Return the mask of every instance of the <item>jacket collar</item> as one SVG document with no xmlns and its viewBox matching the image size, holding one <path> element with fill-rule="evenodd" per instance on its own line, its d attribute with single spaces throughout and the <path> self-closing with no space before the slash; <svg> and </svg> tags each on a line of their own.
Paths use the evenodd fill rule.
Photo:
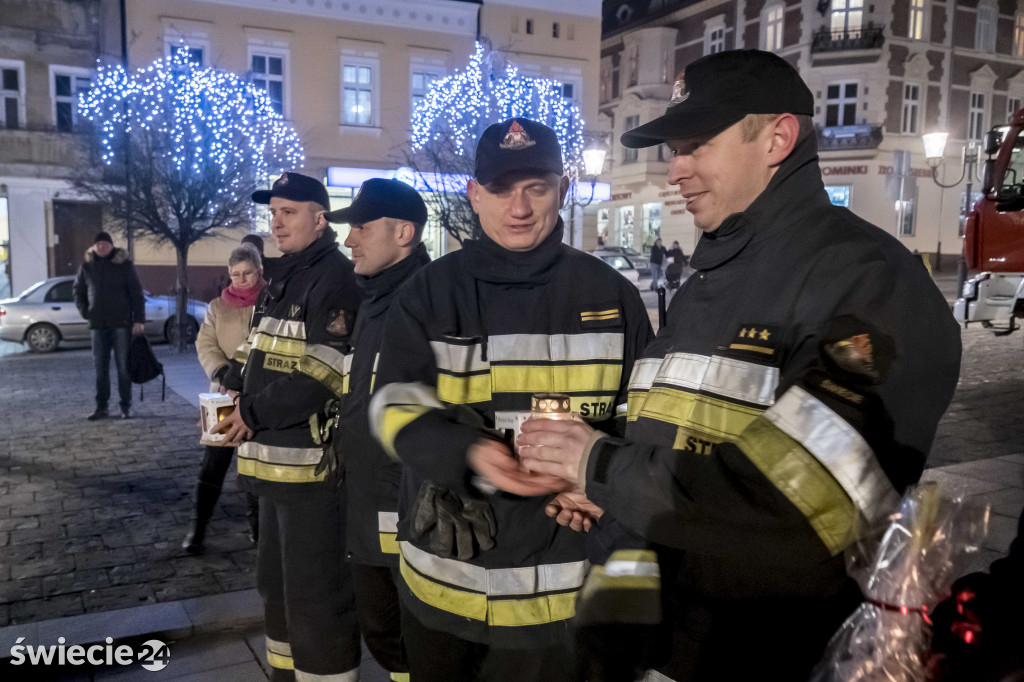
<svg viewBox="0 0 1024 682">
<path fill-rule="evenodd" d="M 110 262 L 114 264 L 120 264 L 126 262 L 128 259 L 127 251 L 118 247 L 114 247 L 107 258 L 100 258 L 93 247 L 89 247 L 85 253 L 84 258 L 85 262 Z"/>
<path fill-rule="evenodd" d="M 553 269 L 559 261 L 563 252 L 561 244 L 564 230 L 563 222 L 560 216 L 554 229 L 536 248 L 527 252 L 514 252 L 506 249 L 495 242 L 483 232 L 477 240 L 466 240 L 463 244 L 463 249 L 466 253 L 466 268 L 473 277 L 486 282 L 514 284 L 540 284 L 548 282 Z"/>
<path fill-rule="evenodd" d="M 376 317 L 388 309 L 390 299 L 390 295 L 417 270 L 430 261 L 425 245 L 421 242 L 407 257 L 373 276 L 356 275 L 356 281 L 361 293 L 363 300 L 361 311 L 372 317 Z"/>
<path fill-rule="evenodd" d="M 782 162 L 766 188 L 744 212 L 730 215 L 715 232 L 702 234 L 690 260 L 690 265 L 697 270 L 708 270 L 719 266 L 735 257 L 754 239 L 765 237 L 798 222 L 809 213 L 830 202 L 825 192 L 818 160 L 816 135 L 812 133 L 797 144 L 790 156 Z"/>
</svg>

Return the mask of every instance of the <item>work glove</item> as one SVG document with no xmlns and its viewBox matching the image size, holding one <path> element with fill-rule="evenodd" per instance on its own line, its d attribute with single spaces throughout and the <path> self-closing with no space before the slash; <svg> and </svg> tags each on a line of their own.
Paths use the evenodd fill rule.
<svg viewBox="0 0 1024 682">
<path fill-rule="evenodd" d="M 316 476 L 326 473 L 324 480 L 339 483 L 344 479 L 344 455 L 342 447 L 342 439 L 339 433 L 339 424 L 341 415 L 342 401 L 334 399 L 327 403 L 324 414 L 314 415 L 311 419 L 316 420 L 316 431 L 319 435 L 319 439 L 322 450 L 322 456 L 314 471 Z"/>
<path fill-rule="evenodd" d="M 427 534 L 429 551 L 444 558 L 455 558 L 464 561 L 475 556 L 474 541 L 482 552 L 494 547 L 493 538 L 497 531 L 492 509 L 488 501 L 472 499 L 464 501 L 460 496 L 447 489 L 425 480 L 411 509 L 413 531 L 420 536 Z"/>
</svg>

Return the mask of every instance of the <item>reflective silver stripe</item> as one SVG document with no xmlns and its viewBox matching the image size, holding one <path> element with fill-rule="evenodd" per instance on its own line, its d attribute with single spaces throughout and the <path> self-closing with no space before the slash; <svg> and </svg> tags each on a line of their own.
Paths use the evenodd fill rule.
<svg viewBox="0 0 1024 682">
<path fill-rule="evenodd" d="M 671 353 L 661 360 L 655 377 L 648 383 L 650 366 L 644 365 L 641 370 L 634 369 L 630 390 L 644 390 L 650 388 L 651 383 L 662 383 L 760 405 L 771 406 L 779 378 L 779 368 L 718 356 L 705 356 L 687 353 Z"/>
<path fill-rule="evenodd" d="M 426 576 L 459 587 L 492 596 L 529 595 L 552 591 L 575 589 L 581 587 L 589 567 L 589 561 L 584 561 L 516 568 L 490 569 L 451 559 L 441 558 L 415 547 L 407 542 L 403 541 L 399 543 L 402 555 L 408 564 Z"/>
<path fill-rule="evenodd" d="M 238 450 L 239 457 L 274 464 L 297 465 L 318 464 L 324 452 L 319 448 L 301 448 L 274 446 L 250 441 L 240 444 Z"/>
<path fill-rule="evenodd" d="M 468 345 L 448 343 L 441 341 L 430 341 L 438 369 L 453 372 L 468 372 L 483 371 L 489 369 L 489 363 L 482 359 L 482 345 L 478 343 Z"/>
<path fill-rule="evenodd" d="M 278 655 L 290 657 L 292 656 L 291 648 L 289 643 L 274 640 L 269 637 L 265 637 L 266 649 L 271 652 Z"/>
<path fill-rule="evenodd" d="M 647 670 L 641 682 L 676 682 L 673 679 L 655 670 Z"/>
<path fill-rule="evenodd" d="M 321 344 L 314 344 L 305 346 L 305 354 L 323 363 L 341 375 L 347 374 L 351 366 L 351 355 L 346 355 L 331 347 Z"/>
<path fill-rule="evenodd" d="M 393 533 L 397 532 L 397 527 L 399 518 L 397 512 L 378 512 L 378 531 Z"/>
<path fill-rule="evenodd" d="M 343 673 L 331 674 L 318 674 L 305 672 L 295 668 L 294 673 L 296 682 L 359 682 L 359 666 L 351 670 Z"/>
<path fill-rule="evenodd" d="M 624 353 L 624 335 L 620 333 L 543 334 L 499 335 L 488 337 L 489 353 L 493 361 L 567 361 L 608 360 L 621 361 Z"/>
<path fill-rule="evenodd" d="M 797 385 L 783 395 L 776 404 L 764 413 L 765 417 L 809 451 L 833 476 L 868 520 L 875 521 L 890 513 L 899 504 L 899 496 L 880 466 L 872 449 L 854 428 L 826 405 Z"/>
<path fill-rule="evenodd" d="M 633 576 L 660 577 L 660 571 L 659 566 L 656 562 L 621 560 L 609 560 L 605 565 L 605 575 L 611 577 Z"/>
<path fill-rule="evenodd" d="M 271 317 L 263 317 L 257 329 L 261 331 L 277 336 L 284 336 L 296 339 L 306 339 L 306 332 L 303 320 L 282 320 Z"/>
<path fill-rule="evenodd" d="M 626 416 L 628 413 L 628 403 L 623 403 L 615 406 L 615 416 L 618 417 Z"/>
<path fill-rule="evenodd" d="M 443 409 L 444 406 L 438 398 L 436 390 L 427 384 L 419 383 L 400 383 L 396 382 L 384 386 L 374 393 L 369 404 L 368 413 L 371 430 L 375 438 L 381 440 L 381 430 L 383 426 L 385 413 L 389 407 L 397 405 L 418 405 L 433 408 Z"/>
<path fill-rule="evenodd" d="M 635 362 L 634 366 L 631 373 L 628 389 L 631 391 L 644 391 L 649 390 L 654 381 L 662 362 L 662 358 L 641 358 Z"/>
</svg>

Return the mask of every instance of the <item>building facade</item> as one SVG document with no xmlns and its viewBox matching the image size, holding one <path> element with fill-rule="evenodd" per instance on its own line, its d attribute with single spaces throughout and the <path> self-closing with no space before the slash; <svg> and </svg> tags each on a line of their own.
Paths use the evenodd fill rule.
<svg viewBox="0 0 1024 682">
<path fill-rule="evenodd" d="M 617 142 L 621 132 L 663 114 L 676 76 L 688 62 L 720 50 L 754 48 L 772 50 L 796 66 L 815 97 L 815 117 L 823 178 L 832 199 L 900 238 L 910 249 L 955 260 L 961 249 L 960 220 L 967 182 L 943 190 L 934 181 L 923 154 L 921 134 L 940 130 L 950 133 L 939 178 L 945 184 L 953 184 L 961 174 L 963 149 L 969 140 L 979 140 L 990 127 L 1004 123 L 1024 103 L 1024 4 L 1013 0 L 745 0 L 605 0 L 599 93 L 602 124 L 612 132 L 612 170 L 604 176 L 611 182 L 612 200 L 597 207 L 596 233 L 605 232 L 607 243 L 640 246 L 660 235 L 665 241 L 679 240 L 688 254 L 699 237 L 680 197 L 666 182 L 669 155 L 664 147 L 628 151 Z"/>
</svg>

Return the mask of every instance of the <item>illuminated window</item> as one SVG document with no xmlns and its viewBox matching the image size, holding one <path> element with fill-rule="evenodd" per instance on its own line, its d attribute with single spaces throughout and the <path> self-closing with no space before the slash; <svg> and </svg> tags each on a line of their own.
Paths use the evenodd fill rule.
<svg viewBox="0 0 1024 682">
<path fill-rule="evenodd" d="M 912 83 L 905 83 L 903 90 L 903 100 L 901 132 L 905 134 L 919 134 L 920 130 L 920 117 L 921 89 L 920 85 Z"/>
<path fill-rule="evenodd" d="M 984 93 L 970 92 L 970 105 L 968 123 L 967 139 L 971 139 L 980 140 L 986 128 L 985 119 L 985 107 L 986 98 Z"/>
<path fill-rule="evenodd" d="M 352 56 L 342 56 L 342 125 L 373 126 L 377 125 L 377 89 L 379 65 L 379 60 Z"/>
<path fill-rule="evenodd" d="M 285 117 L 285 56 L 279 53 L 273 54 L 255 52 L 251 55 L 250 64 L 250 71 L 252 82 L 256 87 L 266 91 L 270 100 L 272 108 L 279 114 Z"/>
<path fill-rule="evenodd" d="M 1013 51 L 1013 57 L 1024 57 L 1024 13 L 1019 13 L 1015 15 L 1014 26 Z"/>
<path fill-rule="evenodd" d="M 908 31 L 908 37 L 915 40 L 921 40 L 924 38 L 925 14 L 925 6 L 926 0 L 910 0 L 910 11 Z"/>
<path fill-rule="evenodd" d="M 783 43 L 784 9 L 782 5 L 775 5 L 768 8 L 763 15 L 762 23 L 763 27 L 762 36 L 762 49 L 769 51 L 774 51 L 778 50 L 782 47 Z"/>
<path fill-rule="evenodd" d="M 832 0 L 830 23 L 831 31 L 852 38 L 859 37 L 863 22 L 863 0 Z"/>
<path fill-rule="evenodd" d="M 977 10 L 977 14 L 975 38 L 975 49 L 979 51 L 991 53 L 995 48 L 997 9 L 995 2 L 991 0 L 983 0 L 978 5 Z"/>
</svg>

